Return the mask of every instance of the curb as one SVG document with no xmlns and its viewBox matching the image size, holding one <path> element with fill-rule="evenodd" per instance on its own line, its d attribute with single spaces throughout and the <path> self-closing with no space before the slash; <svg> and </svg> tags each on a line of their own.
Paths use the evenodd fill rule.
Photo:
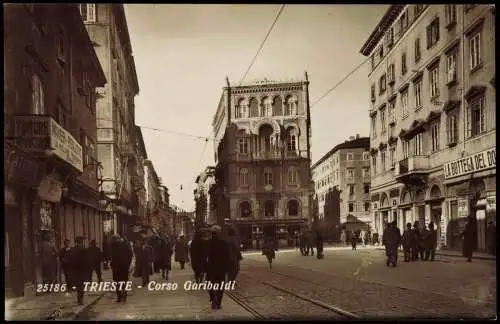
<svg viewBox="0 0 500 324">
<path fill-rule="evenodd" d="M 96 304 L 105 294 L 104 292 L 99 295 L 93 301 L 88 304 L 85 305 L 71 317 L 71 320 L 78 320 L 78 317 L 83 313 Z"/>
<path fill-rule="evenodd" d="M 484 256 L 478 255 L 480 256 L 474 256 L 474 254 L 472 259 L 481 260 L 492 261 L 496 261 L 496 257 L 492 256 Z M 443 252 L 436 251 L 436 255 L 443 256 L 459 258 L 463 258 L 463 256 L 459 254 L 454 254 Z M 385 249 L 383 248 L 377 248 L 378 250 L 385 251 Z M 400 253 L 402 253 L 402 251 L 397 251 Z"/>
</svg>

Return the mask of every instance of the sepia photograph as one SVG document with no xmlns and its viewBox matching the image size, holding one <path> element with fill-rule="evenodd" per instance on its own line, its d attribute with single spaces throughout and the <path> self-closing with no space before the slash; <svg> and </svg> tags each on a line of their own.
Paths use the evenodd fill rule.
<svg viewBox="0 0 500 324">
<path fill-rule="evenodd" d="M 25 3 L 3 3 L 4 63 L 4 272 L 5 321 L 147 321 L 376 320 L 492 320 L 497 319 L 496 192 L 495 4 L 311 4 Z"/>
</svg>

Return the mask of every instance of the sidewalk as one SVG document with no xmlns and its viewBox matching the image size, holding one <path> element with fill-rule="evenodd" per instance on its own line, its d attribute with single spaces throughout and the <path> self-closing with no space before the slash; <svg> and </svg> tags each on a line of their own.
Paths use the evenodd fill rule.
<svg viewBox="0 0 500 324">
<path fill-rule="evenodd" d="M 462 251 L 452 250 L 442 249 L 444 250 L 437 250 L 436 253 L 437 256 L 441 256 L 454 257 L 463 258 L 462 253 Z M 473 259 L 484 260 L 488 260 L 495 261 L 496 257 L 490 254 L 483 252 L 474 252 L 473 257 Z M 382 247 L 377 247 L 377 249 L 382 250 L 386 250 Z M 403 250 L 399 250 L 400 254 L 403 254 Z"/>
<path fill-rule="evenodd" d="M 254 316 L 244 309 L 227 295 L 223 297 L 222 309 L 212 311 L 207 292 L 203 290 L 187 290 L 183 287 L 185 282 L 195 279 L 189 263 L 184 270 L 180 270 L 177 263 L 172 263 L 173 269 L 169 277 L 168 283 L 176 283 L 178 286 L 176 290 L 150 291 L 147 287 L 139 287 L 141 283 L 139 278 L 133 278 L 133 290 L 129 295 L 127 302 L 118 304 L 114 294 L 108 293 L 94 306 L 87 316 L 82 316 L 82 320 L 102 321 L 110 320 L 213 320 L 234 319 L 251 320 Z M 151 282 L 162 283 L 167 283 L 158 273 L 151 275 Z"/>
<path fill-rule="evenodd" d="M 74 319 L 77 315 L 88 307 L 96 303 L 104 294 L 100 292 L 86 292 L 84 298 L 84 305 L 78 305 L 75 292 L 69 294 L 60 292 L 54 293 L 49 294 L 34 296 L 6 299 L 5 304 L 5 320 L 46 320 L 52 314 L 56 314 L 56 319 L 60 320 L 64 319 L 69 320 Z M 112 276 L 111 269 L 102 272 L 103 281 L 112 281 Z M 96 276 L 94 273 L 93 280 L 96 280 Z"/>
</svg>

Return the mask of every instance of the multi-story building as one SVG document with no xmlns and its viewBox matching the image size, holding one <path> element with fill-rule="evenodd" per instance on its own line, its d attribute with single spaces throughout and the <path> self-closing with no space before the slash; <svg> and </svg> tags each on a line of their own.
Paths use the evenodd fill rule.
<svg viewBox="0 0 500 324">
<path fill-rule="evenodd" d="M 361 49 L 361 53 L 371 57 L 371 69 L 369 75 L 370 93 L 371 141 L 371 196 L 375 228 L 380 234 L 384 222 L 396 219 L 400 228 L 406 223 L 419 220 L 420 224 L 435 222 L 439 233 L 439 245 L 455 248 L 461 246 L 460 233 L 467 215 L 473 216 L 478 225 L 478 248 L 484 248 L 484 206 L 488 212 L 494 207 L 496 189 L 495 136 L 495 19 L 494 6 L 488 5 L 392 5 Z"/>
<path fill-rule="evenodd" d="M 132 192 L 132 200 L 134 201 L 132 210 L 133 214 L 137 218 L 134 222 L 140 224 L 144 221 L 146 214 L 147 197 L 146 194 L 146 186 L 144 172 L 144 163 L 148 158 L 142 134 L 141 128 L 137 126 L 134 126 L 135 131 L 131 135 L 135 141 L 135 155 L 136 159 L 131 159 L 129 166 L 129 170 L 131 178 L 131 184 L 134 189 Z"/>
<path fill-rule="evenodd" d="M 169 192 L 167 187 L 161 184 L 160 184 L 159 189 L 159 199 L 160 203 L 159 204 L 159 232 L 165 235 L 172 235 L 172 219 L 170 211 L 170 197 Z M 161 183 L 161 178 L 159 182 Z"/>
<path fill-rule="evenodd" d="M 80 4 L 80 11 L 91 39 L 108 81 L 106 86 L 98 90 L 97 113 L 97 155 L 102 168 L 102 185 L 101 189 L 107 196 L 110 202 L 108 209 L 113 224 L 112 230 L 124 235 L 137 220 L 133 215 L 133 210 L 137 210 L 134 205 L 139 199 L 133 197 L 133 193 L 140 188 L 132 188 L 131 173 L 131 164 L 137 163 L 135 135 L 135 113 L 134 98 L 139 93 L 139 89 L 130 39 L 123 4 Z"/>
<path fill-rule="evenodd" d="M 194 191 L 196 208 L 195 209 L 195 219 L 196 227 L 198 228 L 206 224 L 215 224 L 216 222 L 215 217 L 213 217 L 213 210 L 210 209 L 210 196 L 209 192 L 211 187 L 215 184 L 215 167 L 209 166 L 196 178 L 195 182 L 197 186 Z"/>
<path fill-rule="evenodd" d="M 318 219 L 322 221 L 325 217 L 325 202 L 328 198 L 328 194 L 329 190 L 335 187 L 340 191 L 340 223 L 342 224 L 357 221 L 371 225 L 370 205 L 370 198 L 369 194 L 370 186 L 370 138 L 357 135 L 351 137 L 343 143 L 337 145 L 321 158 L 311 167 L 312 177 L 315 187 L 315 193 L 318 205 Z"/>
<path fill-rule="evenodd" d="M 70 4 L 49 5 L 45 4 L 6 4 L 4 8 L 4 103 L 5 133 L 4 144 L 5 208 L 5 282 L 7 295 L 22 296 L 26 288 L 33 287 L 42 282 L 40 258 L 37 254 L 42 238 L 48 235 L 54 239 L 58 249 L 66 238 L 73 242 L 77 236 L 84 236 L 87 242 L 94 239 L 100 244 L 102 231 L 102 216 L 100 212 L 95 151 L 96 133 L 95 88 L 104 86 L 106 79 L 76 5 Z"/>
<path fill-rule="evenodd" d="M 307 73 L 304 80 L 279 82 L 266 80 L 262 82 L 231 86 L 228 80 L 221 97 L 213 123 L 215 138 L 216 179 L 215 200 L 218 222 L 228 221 L 237 229 L 242 240 L 254 244 L 264 235 L 275 237 L 279 240 L 286 242 L 290 235 L 309 222 L 313 189 L 310 174 L 310 119 L 308 86 Z"/>
<path fill-rule="evenodd" d="M 150 160 L 144 160 L 144 178 L 146 193 L 147 200 L 146 209 L 145 224 L 143 225 L 148 225 L 152 227 L 157 231 L 159 230 L 160 226 L 160 203 L 161 205 L 160 187 L 161 183 L 152 163 Z"/>
</svg>

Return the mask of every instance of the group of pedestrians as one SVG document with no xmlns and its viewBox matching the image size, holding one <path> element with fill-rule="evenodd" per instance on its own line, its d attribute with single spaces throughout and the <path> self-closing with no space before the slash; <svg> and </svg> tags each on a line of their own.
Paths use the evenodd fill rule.
<svg viewBox="0 0 500 324">
<path fill-rule="evenodd" d="M 316 255 L 318 259 L 322 259 L 324 257 L 323 250 L 324 244 L 324 240 L 322 235 L 320 231 L 308 230 L 307 231 L 303 231 L 297 234 L 297 242 L 296 247 L 300 252 L 301 256 L 310 256 L 308 255 L 314 256 L 314 248 L 316 248 Z"/>
</svg>

